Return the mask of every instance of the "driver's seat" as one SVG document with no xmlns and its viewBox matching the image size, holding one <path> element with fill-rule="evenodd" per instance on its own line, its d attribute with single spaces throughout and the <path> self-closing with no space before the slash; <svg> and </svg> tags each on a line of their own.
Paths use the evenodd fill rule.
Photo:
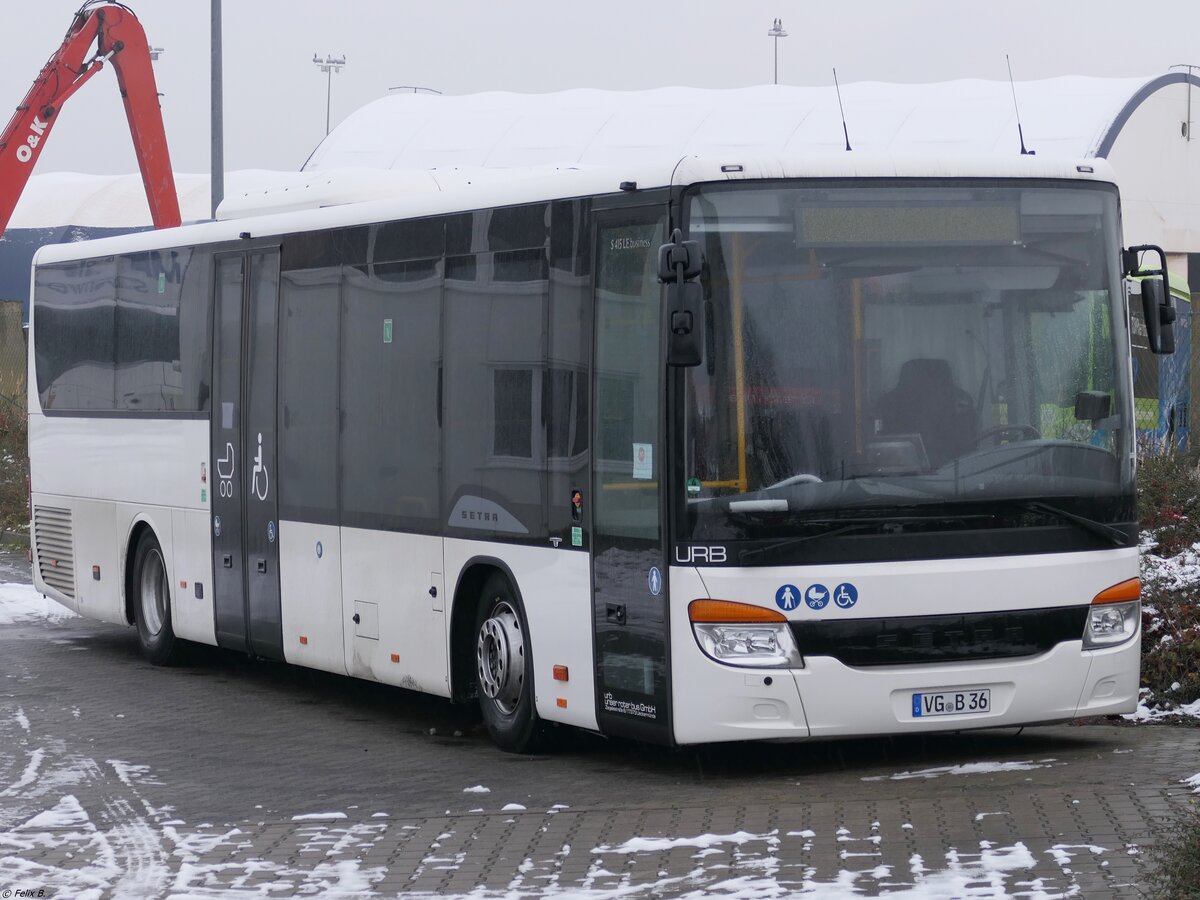
<svg viewBox="0 0 1200 900">
<path fill-rule="evenodd" d="M 893 434 L 920 434 L 930 466 L 935 469 L 972 448 L 976 443 L 978 435 L 978 420 L 970 394 L 955 384 L 949 360 L 936 358 L 916 358 L 904 362 L 900 369 L 897 386 L 880 399 L 880 417 L 883 432 Z"/>
</svg>

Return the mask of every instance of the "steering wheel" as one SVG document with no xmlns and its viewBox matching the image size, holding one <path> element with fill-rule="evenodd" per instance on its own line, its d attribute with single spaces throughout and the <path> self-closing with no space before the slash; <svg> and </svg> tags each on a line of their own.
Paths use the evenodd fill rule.
<svg viewBox="0 0 1200 900">
<path fill-rule="evenodd" d="M 791 476 L 771 485 L 766 486 L 763 490 L 769 490 L 776 489 L 802 483 L 822 483 L 822 479 L 814 474 L 804 473 L 800 473 Z"/>
<path fill-rule="evenodd" d="M 1003 435 L 1010 434 L 1036 440 L 1041 438 L 1041 433 L 1036 427 L 1025 423 L 1014 423 L 1010 424 L 1001 424 L 990 427 L 981 432 L 976 439 L 975 446 L 979 446 L 990 439 L 998 438 Z"/>
</svg>

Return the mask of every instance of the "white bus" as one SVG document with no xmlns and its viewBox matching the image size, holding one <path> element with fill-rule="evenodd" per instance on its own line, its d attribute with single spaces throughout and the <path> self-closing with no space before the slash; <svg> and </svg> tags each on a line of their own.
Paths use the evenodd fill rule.
<svg viewBox="0 0 1200 900">
<path fill-rule="evenodd" d="M 665 744 L 914 733 L 1057 722 L 1136 708 L 1140 625 L 1128 293 L 1140 288 L 1164 351 L 1172 336 L 1159 278 L 1129 279 L 1140 254 L 1121 251 L 1118 195 L 1106 164 L 1033 159 L 916 162 L 848 154 L 819 160 L 702 161 L 624 171 L 465 174 L 444 191 L 42 248 L 34 263 L 29 390 L 33 569 L 36 588 L 86 617 L 135 626 L 146 658 L 167 665 L 189 641 L 478 703 L 492 739 L 511 752 L 534 749 L 550 722 Z"/>
</svg>

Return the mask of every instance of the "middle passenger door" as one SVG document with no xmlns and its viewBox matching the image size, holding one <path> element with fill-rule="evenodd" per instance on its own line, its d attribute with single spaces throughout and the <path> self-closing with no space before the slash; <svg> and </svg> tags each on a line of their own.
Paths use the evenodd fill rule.
<svg viewBox="0 0 1200 900">
<path fill-rule="evenodd" d="M 339 369 L 341 408 L 340 452 L 341 588 L 346 663 L 349 674 L 442 695 L 449 695 L 441 525 L 441 426 L 440 422 L 442 298 L 441 220 L 378 225 L 370 242 L 372 262 L 342 266 Z"/>
</svg>

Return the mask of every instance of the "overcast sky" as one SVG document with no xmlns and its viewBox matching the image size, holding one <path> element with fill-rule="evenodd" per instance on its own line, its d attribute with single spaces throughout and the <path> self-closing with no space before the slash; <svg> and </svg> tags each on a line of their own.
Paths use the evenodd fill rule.
<svg viewBox="0 0 1200 900">
<path fill-rule="evenodd" d="M 772 81 L 773 39 L 766 34 L 777 15 L 790 35 L 779 42 L 779 82 L 798 85 L 829 84 L 834 65 L 842 81 L 926 82 L 964 78 L 1005 79 L 1005 53 L 1009 53 L 1017 81 L 1068 74 L 1122 76 L 1159 74 L 1176 63 L 1200 63 L 1200 0 L 1091 0 L 850 0 L 798 3 L 793 0 L 694 0 L 670 3 L 623 0 L 430 0 L 420 3 L 397 0 L 228 0 L 224 3 L 225 169 L 298 169 L 324 135 L 327 79 L 312 63 L 313 53 L 346 56 L 346 68 L 332 78 L 332 123 L 398 85 L 421 85 L 453 95 L 491 90 L 542 92 L 578 87 L 633 89 L 663 86 L 738 87 Z M 208 173 L 210 149 L 210 0 L 129 0 L 153 44 L 166 49 L 155 67 L 174 167 L 178 172 Z M 136 164 L 113 74 L 103 71 L 66 104 L 36 171 L 136 172 Z M 0 104 L 15 107 L 69 26 L 79 0 L 20 0 L 20 15 L 10 16 L 5 53 L 0 56 Z"/>
</svg>

